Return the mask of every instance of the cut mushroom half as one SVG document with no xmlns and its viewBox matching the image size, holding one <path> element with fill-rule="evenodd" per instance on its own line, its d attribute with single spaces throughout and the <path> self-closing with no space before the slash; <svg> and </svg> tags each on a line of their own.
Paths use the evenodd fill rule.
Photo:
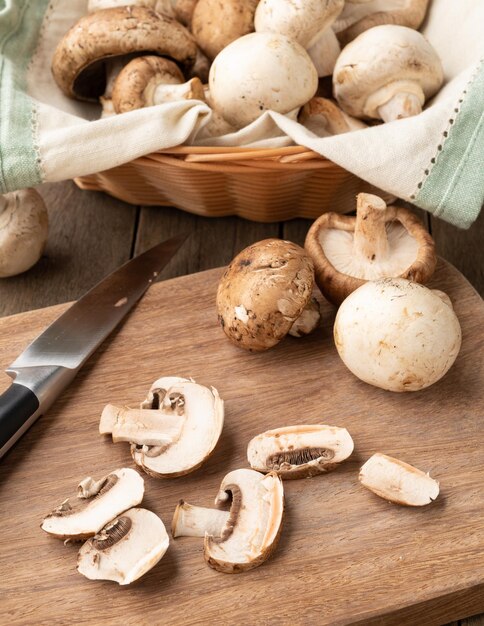
<svg viewBox="0 0 484 626">
<path fill-rule="evenodd" d="M 394 458 L 377 452 L 361 467 L 359 478 L 361 484 L 377 495 L 393 503 L 410 506 L 423 506 L 429 504 L 435 500 L 439 494 L 439 483 L 427 474 L 411 465 Z"/>
<path fill-rule="evenodd" d="M 434 272 L 437 258 L 433 239 L 418 218 L 407 209 L 394 206 L 387 206 L 381 198 L 372 194 L 360 193 L 357 198 L 357 206 L 356 217 L 344 216 L 334 213 L 325 213 L 316 220 L 309 229 L 304 246 L 314 262 L 316 282 L 324 296 L 337 306 L 351 293 L 367 281 L 383 278 L 400 277 L 421 283 L 428 281 Z"/>
<path fill-rule="evenodd" d="M 144 493 L 144 480 L 135 470 L 128 468 L 122 468 L 112 472 L 100 480 L 96 481 L 89 477 L 80 482 L 78 489 L 78 495 L 65 500 L 44 519 L 41 528 L 48 533 L 60 539 L 72 539 L 81 540 L 93 536 L 111 520 L 124 511 L 138 504 L 142 501 Z"/>
<path fill-rule="evenodd" d="M 173 536 L 204 536 L 204 556 L 207 563 L 216 570 L 227 573 L 236 573 L 252 569 L 263 563 L 274 551 L 281 531 L 284 505 L 282 482 L 275 472 L 271 472 L 266 475 L 247 469 L 240 469 L 231 472 L 225 476 L 215 501 L 216 507 L 222 507 L 230 502 L 230 511 L 213 510 L 188 505 L 182 501 L 176 509 L 172 526 Z"/>
<path fill-rule="evenodd" d="M 162 520 L 152 512 L 141 508 L 131 508 L 104 526 L 99 533 L 90 539 L 81 547 L 78 557 L 78 571 L 86 577 L 95 580 L 99 579 L 115 581 L 122 585 L 130 584 L 155 566 L 165 553 L 169 545 L 169 538 Z"/>
<path fill-rule="evenodd" d="M 253 469 L 262 472 L 276 471 L 283 479 L 294 479 L 317 475 L 333 469 L 352 454 L 354 447 L 353 441 L 348 431 L 344 428 L 322 425 L 297 425 L 270 430 L 258 435 L 249 442 L 247 453 L 249 463 Z"/>
<path fill-rule="evenodd" d="M 223 403 L 216 389 L 203 386 L 192 381 L 170 381 L 170 379 L 161 380 L 157 384 L 156 390 L 150 392 L 154 399 L 152 406 L 160 407 L 147 409 L 154 413 L 163 412 L 169 418 L 174 418 L 170 425 L 176 429 L 176 420 L 179 419 L 180 429 L 173 436 L 173 429 L 168 437 L 160 431 L 160 443 L 152 445 L 131 439 L 131 453 L 135 462 L 146 472 L 155 477 L 177 477 L 195 470 L 207 459 L 215 447 L 222 431 L 224 418 L 224 408 Z M 139 430 L 144 431 L 142 422 L 138 422 Z M 166 441 L 171 437 L 172 441 Z"/>
</svg>

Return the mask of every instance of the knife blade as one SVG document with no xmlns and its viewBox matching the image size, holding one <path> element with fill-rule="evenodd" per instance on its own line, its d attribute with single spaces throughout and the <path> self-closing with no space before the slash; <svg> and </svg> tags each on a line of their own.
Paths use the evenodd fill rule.
<svg viewBox="0 0 484 626">
<path fill-rule="evenodd" d="M 89 357 L 139 300 L 160 272 L 185 241 L 186 234 L 166 240 L 124 264 L 106 277 L 72 305 L 31 343 L 5 371 L 15 381 L 0 397 L 0 459 L 43 412 L 47 410 L 62 391 L 66 388 Z"/>
</svg>

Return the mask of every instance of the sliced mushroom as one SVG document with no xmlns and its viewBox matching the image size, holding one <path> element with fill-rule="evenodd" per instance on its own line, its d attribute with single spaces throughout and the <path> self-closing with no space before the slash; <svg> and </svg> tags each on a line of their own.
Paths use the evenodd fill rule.
<svg viewBox="0 0 484 626">
<path fill-rule="evenodd" d="M 105 59 L 135 53 L 146 53 L 169 57 L 184 67 L 190 68 L 194 63 L 197 51 L 196 43 L 188 30 L 174 19 L 142 6 L 128 6 L 97 11 L 81 18 L 66 34 L 57 47 L 52 62 L 52 71 L 57 84 L 67 96 L 84 100 L 96 100 L 105 93 L 106 76 Z"/>
<path fill-rule="evenodd" d="M 223 0 L 198 0 L 192 15 L 191 30 L 199 46 L 207 57 L 211 61 L 230 43 L 254 30 L 254 16 L 259 0 Z"/>
<path fill-rule="evenodd" d="M 330 136 L 367 128 L 367 125 L 362 121 L 352 117 L 341 110 L 333 101 L 326 98 L 318 97 L 313 97 L 301 110 L 299 114 L 298 121 L 308 129 L 321 137 Z"/>
<path fill-rule="evenodd" d="M 299 246 L 291 242 L 277 239 L 267 239 L 249 246 L 237 255 L 230 264 L 221 279 L 217 293 L 217 309 L 220 323 L 227 337 L 236 345 L 249 350 L 260 351 L 265 350 L 275 345 L 286 336 L 311 300 L 314 276 L 312 261 Z"/>
<path fill-rule="evenodd" d="M 81 547 L 78 557 L 78 571 L 86 577 L 93 580 L 111 580 L 123 585 L 129 584 L 138 579 L 157 564 L 169 547 L 169 538 L 162 520 L 152 512 L 141 508 L 131 508 L 104 526 L 100 532 L 90 539 Z"/>
<path fill-rule="evenodd" d="M 181 422 L 181 433 L 168 444 L 150 446 L 133 443 L 131 447 L 131 453 L 136 464 L 149 474 L 156 477 L 174 477 L 184 475 L 196 469 L 208 458 L 218 441 L 223 427 L 224 414 L 223 403 L 216 389 L 204 387 L 193 381 L 174 383 L 162 390 L 165 395 L 159 406 L 164 410 L 176 412 Z"/>
<path fill-rule="evenodd" d="M 343 49 L 336 63 L 333 76 L 334 94 L 341 108 L 352 116 L 360 118 L 379 119 L 389 122 L 419 114 L 422 110 L 424 103 L 439 90 L 443 82 L 443 71 L 441 62 L 434 49 L 421 33 L 403 26 L 383 25 L 369 29 L 360 35 Z"/>
<path fill-rule="evenodd" d="M 174 537 L 187 535 L 204 536 L 204 556 L 207 563 L 216 570 L 227 573 L 236 573 L 254 568 L 263 563 L 274 552 L 281 530 L 284 504 L 282 482 L 275 472 L 271 472 L 266 475 L 247 469 L 240 469 L 231 472 L 225 476 L 215 501 L 215 506 L 220 507 L 230 502 L 230 512 L 225 522 L 218 509 L 211 515 L 207 509 L 200 507 L 192 507 L 182 502 L 175 512 L 172 529 Z"/>
<path fill-rule="evenodd" d="M 314 263 L 316 282 L 324 296 L 335 304 L 339 304 L 351 293 L 367 281 L 388 277 L 402 277 L 417 282 L 427 282 L 434 272 L 437 259 L 433 239 L 416 216 L 407 209 L 393 206 L 387 206 L 383 200 L 375 195 L 360 193 L 357 197 L 357 217 L 344 216 L 333 213 L 325 213 L 312 224 L 306 238 L 305 246 Z"/>
<path fill-rule="evenodd" d="M 337 465 L 350 456 L 353 451 L 354 445 L 352 438 L 346 429 L 337 427 L 322 425 L 296 425 L 267 431 L 255 437 L 249 442 L 247 453 L 249 463 L 253 469 L 263 472 L 274 471 L 284 479 L 294 479 L 317 475 L 334 469 Z"/>
<path fill-rule="evenodd" d="M 38 192 L 33 189 L 25 189 L 0 195 L 0 278 L 12 276 L 25 272 L 33 266 L 40 259 L 48 237 L 48 213 L 44 201 Z"/>
<path fill-rule="evenodd" d="M 358 2 L 347 0 L 343 9 L 333 26 L 343 47 L 363 32 L 378 25 L 387 24 L 401 25 L 414 29 L 418 29 L 424 20 L 429 0 L 372 0 L 364 2 Z"/>
<path fill-rule="evenodd" d="M 79 485 L 77 496 L 65 500 L 44 519 L 41 528 L 50 534 L 62 539 L 84 539 L 94 535 L 117 515 L 141 502 L 144 494 L 144 480 L 134 469 L 122 468 L 112 472 L 97 482 L 89 477 L 83 480 Z"/>
<path fill-rule="evenodd" d="M 423 506 L 429 504 L 435 500 L 439 493 L 439 483 L 427 474 L 411 465 L 381 453 L 376 453 L 361 467 L 359 478 L 361 484 L 377 495 L 391 502 L 403 505 L 414 506 Z"/>
</svg>

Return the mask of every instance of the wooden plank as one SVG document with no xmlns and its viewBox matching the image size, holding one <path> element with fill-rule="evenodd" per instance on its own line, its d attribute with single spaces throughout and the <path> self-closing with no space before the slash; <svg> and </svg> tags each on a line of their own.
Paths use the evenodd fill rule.
<svg viewBox="0 0 484 626">
<path fill-rule="evenodd" d="M 142 207 L 136 239 L 135 254 L 139 253 L 162 240 L 180 233 L 190 233 L 189 239 L 160 275 L 162 279 L 170 278 L 217 267 L 228 264 L 237 253 L 249 244 L 264 238 L 278 236 L 280 226 L 276 223 L 272 224 L 256 223 L 234 217 L 214 218 L 206 218 L 187 213 L 173 207 Z"/>
<path fill-rule="evenodd" d="M 483 346 L 482 301 L 457 271 L 441 262 L 431 285 L 449 292 L 462 325 L 464 340 L 460 356 L 446 377 L 426 390 L 411 394 L 394 394 L 366 385 L 352 376 L 338 358 L 331 336 L 334 309 L 323 303 L 323 323 L 314 336 L 299 340 L 289 338 L 267 353 L 251 354 L 228 343 L 216 321 L 214 298 L 221 269 L 154 285 L 116 334 L 90 360 L 74 384 L 9 453 L 0 465 L 0 592 L 3 618 L 10 624 L 65 623 L 67 615 L 80 624 L 133 624 L 138 623 L 201 624 L 386 624 L 434 626 L 484 609 L 483 535 L 482 438 L 484 434 L 482 380 Z M 246 442 L 265 429 L 293 423 L 327 423 L 347 427 L 356 442 L 355 454 L 332 473 L 307 480 L 285 482 L 286 506 L 285 522 L 278 549 L 268 562 L 249 573 L 231 576 L 212 571 L 203 561 L 201 540 L 187 538 L 172 541 L 166 557 L 142 579 L 128 588 L 86 580 L 76 572 L 77 548 L 45 535 L 38 527 L 43 515 L 70 495 L 78 481 L 88 474 L 99 478 L 115 468 L 132 464 L 127 444 L 113 444 L 98 435 L 98 420 L 104 403 L 137 404 L 154 378 L 164 374 L 186 375 L 218 388 L 227 405 L 224 433 L 213 455 L 200 470 L 175 480 L 157 480 L 147 476 L 144 506 L 159 514 L 168 527 L 177 501 L 182 497 L 196 505 L 210 506 L 223 476 L 231 469 L 246 466 Z M 431 472 L 441 483 L 441 494 L 435 504 L 419 509 L 393 506 L 360 487 L 357 478 L 358 467 L 375 451 L 383 451 Z M 6 365 L 34 335 L 59 314 L 63 306 L 0 320 L 1 359 Z M 5 389 L 9 379 L 1 374 L 0 387 Z"/>
<path fill-rule="evenodd" d="M 50 224 L 47 247 L 40 261 L 29 271 L 21 275 L 0 280 L 0 316 L 76 299 L 107 274 L 129 258 L 134 231 L 136 208 L 101 193 L 81 191 L 71 182 L 44 185 L 38 188 L 48 207 Z"/>
<path fill-rule="evenodd" d="M 437 252 L 457 267 L 484 298 L 484 210 L 481 214 L 469 230 L 462 230 L 434 217 L 431 218 L 431 231 L 436 243 Z"/>
</svg>

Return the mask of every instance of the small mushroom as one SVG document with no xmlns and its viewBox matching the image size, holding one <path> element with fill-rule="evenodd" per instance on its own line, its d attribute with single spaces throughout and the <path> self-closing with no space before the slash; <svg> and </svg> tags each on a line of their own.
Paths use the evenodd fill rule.
<svg viewBox="0 0 484 626">
<path fill-rule="evenodd" d="M 126 585 L 138 579 L 157 564 L 169 547 L 169 538 L 162 520 L 151 511 L 140 508 L 131 508 L 105 525 L 100 532 L 86 542 L 81 548 L 78 555 L 78 571 L 88 579 L 97 580 L 109 580 L 117 582 L 121 585 Z"/>
<path fill-rule="evenodd" d="M 238 128 L 242 128 L 255 120 L 268 110 L 286 114 L 303 105 L 315 95 L 318 87 L 318 78 L 316 70 L 306 51 L 295 41 L 281 34 L 265 33 L 251 33 L 234 41 L 221 51 L 212 64 L 209 76 L 210 92 L 214 107 L 229 123 Z"/>
<path fill-rule="evenodd" d="M 104 94 L 106 85 L 106 59 L 134 53 L 146 53 L 169 57 L 184 67 L 190 68 L 195 61 L 197 50 L 196 44 L 188 30 L 174 19 L 142 6 L 129 6 L 100 10 L 83 17 L 69 30 L 57 46 L 52 63 L 52 71 L 57 84 L 67 96 L 83 100 L 96 100 Z"/>
<path fill-rule="evenodd" d="M 198 78 L 194 78 L 184 84 L 184 76 L 176 64 L 169 60 L 158 56 L 142 56 L 134 59 L 124 66 L 115 80 L 112 96 L 113 104 L 117 113 L 122 113 L 145 107 L 173 101 L 188 99 L 204 99 L 203 85 Z"/>
<path fill-rule="evenodd" d="M 334 23 L 333 27 L 342 46 L 346 45 L 363 32 L 378 25 L 391 24 L 405 26 L 417 30 L 421 25 L 425 17 L 429 0 L 373 0 L 362 2 L 346 0 L 343 10 Z"/>
<path fill-rule="evenodd" d="M 351 115 L 358 118 L 379 119 L 387 122 L 419 114 L 422 110 L 424 103 L 439 90 L 443 82 L 443 71 L 441 62 L 432 46 L 419 32 L 403 26 L 383 25 L 368 29 L 344 48 L 336 63 L 333 76 L 334 94 L 342 109 Z"/>
<path fill-rule="evenodd" d="M 231 472 L 225 476 L 215 501 L 215 506 L 220 507 L 230 502 L 230 511 L 228 517 L 222 516 L 220 510 L 214 510 L 188 505 L 182 501 L 175 511 L 172 527 L 173 536 L 204 536 L 204 556 L 207 563 L 216 570 L 227 573 L 237 573 L 254 568 L 263 563 L 274 552 L 281 530 L 284 505 L 282 482 L 274 471 L 264 475 L 251 469 L 240 469 Z"/>
<path fill-rule="evenodd" d="M 334 469 L 337 465 L 350 456 L 353 451 L 354 445 L 352 438 L 346 429 L 337 427 L 322 425 L 299 425 L 280 428 L 264 432 L 251 440 L 248 445 L 247 454 L 249 463 L 253 469 L 262 472 L 274 471 L 283 479 L 294 479 L 317 475 Z"/>
<path fill-rule="evenodd" d="M 359 479 L 362 485 L 377 495 L 393 503 L 410 506 L 423 506 L 429 504 L 435 500 L 439 494 L 439 483 L 427 474 L 411 465 L 381 453 L 376 453 L 362 466 L 359 475 Z"/>
<path fill-rule="evenodd" d="M 435 292 L 419 284 L 400 278 L 394 278 L 368 282 L 349 295 L 339 308 L 334 325 L 334 339 L 340 357 L 351 372 L 365 382 L 390 391 L 416 391 L 432 385 L 445 375 L 455 361 L 461 347 L 461 329 L 448 297 L 442 297 L 442 292 Z"/>
<path fill-rule="evenodd" d="M 287 335 L 306 307 L 314 307 L 311 300 L 314 278 L 313 264 L 302 248 L 291 242 L 277 239 L 267 239 L 249 246 L 237 255 L 230 264 L 221 279 L 217 293 L 217 308 L 219 320 L 227 337 L 236 345 L 249 350 L 262 351 L 272 347 Z"/>
<path fill-rule="evenodd" d="M 302 107 L 299 114 L 298 121 L 312 132 L 321 137 L 330 136 L 367 128 L 367 125 L 363 122 L 346 114 L 331 100 L 321 97 L 313 97 L 309 102 Z"/>
<path fill-rule="evenodd" d="M 254 30 L 254 16 L 259 0 L 223 0 L 198 0 L 192 15 L 191 30 L 199 47 L 211 61 L 230 43 Z"/>
<path fill-rule="evenodd" d="M 113 518 L 129 508 L 138 504 L 142 501 L 144 493 L 144 482 L 141 476 L 135 470 L 128 468 L 122 468 L 112 472 L 100 480 L 96 481 L 89 477 L 85 479 L 79 484 L 77 496 L 65 500 L 44 519 L 41 528 L 48 533 L 60 539 L 71 539 L 82 540 L 94 535 Z"/>
<path fill-rule="evenodd" d="M 37 191 L 30 188 L 0 195 L 0 278 L 17 275 L 28 270 L 40 259 L 46 243 L 48 234 L 48 214 L 44 201 Z"/>
<path fill-rule="evenodd" d="M 157 381 L 150 392 L 153 398 L 151 409 L 143 403 L 141 411 L 127 412 L 125 420 L 134 421 L 124 433 L 126 439 L 132 438 L 131 453 L 136 464 L 153 477 L 177 477 L 195 470 L 209 457 L 218 441 L 223 427 L 224 415 L 223 403 L 216 389 L 202 386 L 192 381 L 175 379 L 174 383 L 168 378 Z M 164 413 L 170 425 L 170 431 L 154 433 L 152 427 L 157 419 L 156 414 L 152 422 L 144 424 L 144 410 L 150 410 L 153 414 Z M 142 443 L 149 438 L 154 444 Z M 177 431 L 177 418 L 181 429 Z M 126 425 L 120 424 L 121 430 Z"/>
<path fill-rule="evenodd" d="M 316 220 L 309 229 L 304 246 L 314 262 L 316 282 L 324 296 L 333 303 L 338 305 L 351 293 L 367 281 L 390 277 L 402 277 L 417 282 L 424 283 L 430 279 L 434 271 L 437 259 L 433 239 L 418 218 L 407 209 L 386 205 L 382 199 L 372 194 L 360 193 L 357 197 L 357 206 L 356 217 L 345 216 L 334 213 L 325 213 Z"/>
</svg>

